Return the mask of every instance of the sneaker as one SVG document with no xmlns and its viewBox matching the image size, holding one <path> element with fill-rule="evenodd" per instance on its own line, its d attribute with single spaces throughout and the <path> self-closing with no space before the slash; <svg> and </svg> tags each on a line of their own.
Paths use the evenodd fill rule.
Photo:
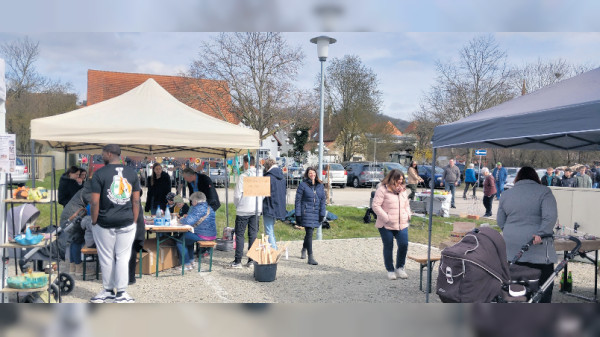
<svg viewBox="0 0 600 337">
<path fill-rule="evenodd" d="M 396 269 L 395 274 L 398 278 L 405 279 L 409 278 L 408 277 L 408 276 L 403 267 L 401 268 Z"/>
<path fill-rule="evenodd" d="M 193 264 L 186 264 L 185 267 L 185 271 L 192 271 L 194 269 L 192 265 Z"/>
<path fill-rule="evenodd" d="M 238 269 L 242 268 L 242 266 L 241 262 L 236 262 L 234 261 L 228 265 L 229 268 L 234 269 Z"/>
<path fill-rule="evenodd" d="M 388 279 L 391 280 L 396 280 L 397 278 L 396 273 L 394 272 L 388 272 Z"/>
<path fill-rule="evenodd" d="M 249 268 L 252 267 L 254 267 L 254 261 L 252 260 L 248 260 L 248 261 L 245 266 Z"/>
<path fill-rule="evenodd" d="M 451 208 L 455 209 L 457 207 L 454 205 L 452 205 Z"/>
<path fill-rule="evenodd" d="M 123 291 L 123 292 L 118 293 L 114 300 L 114 303 L 134 303 L 135 301 L 127 292 Z"/>
<path fill-rule="evenodd" d="M 95 296 L 90 299 L 90 303 L 113 303 L 115 299 L 115 295 L 112 291 L 108 291 L 104 289 L 101 291 Z"/>
</svg>

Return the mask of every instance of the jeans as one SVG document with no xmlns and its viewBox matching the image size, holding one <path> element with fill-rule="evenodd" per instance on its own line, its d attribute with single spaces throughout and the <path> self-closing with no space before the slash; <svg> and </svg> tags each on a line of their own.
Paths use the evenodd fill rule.
<svg viewBox="0 0 600 337">
<path fill-rule="evenodd" d="M 305 235 L 303 245 L 303 249 L 306 249 L 309 256 L 313 255 L 312 244 L 312 243 L 314 228 L 310 227 L 305 227 Z"/>
<path fill-rule="evenodd" d="M 178 238 L 180 239 L 185 238 L 185 250 L 181 242 L 176 243 L 177 248 L 180 254 L 180 256 L 184 256 L 184 264 L 190 264 L 194 257 L 194 246 L 196 242 L 202 240 L 198 235 L 192 232 L 186 232 Z"/>
<path fill-rule="evenodd" d="M 256 239 L 259 229 L 258 218 L 255 214 L 250 216 L 236 216 L 235 223 L 236 244 L 235 255 L 234 263 L 241 263 L 243 255 L 244 245 L 244 239 L 247 226 L 248 228 L 248 251 Z"/>
<path fill-rule="evenodd" d="M 486 216 L 491 216 L 492 214 L 492 207 L 493 195 L 489 196 L 484 196 L 483 199 L 483 204 L 486 210 Z"/>
<path fill-rule="evenodd" d="M 143 248 L 144 240 L 134 240 L 134 241 L 132 245 L 132 251 L 131 256 L 129 262 L 129 281 L 130 283 L 135 282 L 136 266 L 137 258 L 139 254 L 139 250 Z"/>
<path fill-rule="evenodd" d="M 129 277 L 129 261 L 131 256 L 133 243 L 136 231 L 136 225 L 134 224 L 120 228 L 104 228 L 97 224 L 92 227 L 95 242 L 97 247 L 98 257 L 102 273 L 102 282 L 105 290 L 112 290 L 116 288 L 117 292 L 126 290 L 128 285 Z"/>
<path fill-rule="evenodd" d="M 499 201 L 500 197 L 500 196 L 504 189 L 504 183 L 496 181 L 495 183 L 497 191 L 496 196 Z"/>
<path fill-rule="evenodd" d="M 473 195 L 474 199 L 476 197 L 476 193 L 477 183 L 475 182 L 465 182 L 465 188 L 463 193 L 463 197 L 466 198 L 466 195 L 469 188 L 471 185 L 473 188 Z"/>
<path fill-rule="evenodd" d="M 69 250 L 70 252 L 70 262 L 76 264 L 80 264 L 82 263 L 81 254 L 81 250 L 83 246 L 83 243 L 78 243 L 72 242 L 71 241 Z"/>
<path fill-rule="evenodd" d="M 410 200 L 414 200 L 414 198 L 417 188 L 417 184 L 407 184 L 407 186 L 411 191 L 411 192 L 408 197 Z"/>
<path fill-rule="evenodd" d="M 276 241 L 274 231 L 275 218 L 270 216 L 264 215 L 263 214 L 264 230 L 266 235 L 268 235 L 268 240 L 270 244 L 272 249 L 277 249 Z"/>
<path fill-rule="evenodd" d="M 455 207 L 455 193 L 456 187 L 454 183 L 445 183 L 445 191 L 450 191 L 452 196 L 451 199 L 451 206 Z"/>
<path fill-rule="evenodd" d="M 383 254 L 385 267 L 388 272 L 392 272 L 395 270 L 394 267 L 392 253 L 393 255 L 393 242 L 395 237 L 398 246 L 396 260 L 396 268 L 400 268 L 404 267 L 408 248 L 408 228 L 401 230 L 390 230 L 383 228 L 378 228 L 383 244 Z"/>
</svg>

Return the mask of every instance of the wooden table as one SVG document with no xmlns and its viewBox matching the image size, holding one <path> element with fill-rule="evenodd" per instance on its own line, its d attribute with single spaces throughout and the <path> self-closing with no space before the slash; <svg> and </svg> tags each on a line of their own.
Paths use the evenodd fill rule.
<svg viewBox="0 0 600 337">
<path fill-rule="evenodd" d="M 193 228 L 190 226 L 162 226 L 146 225 L 145 228 L 148 235 L 153 232 L 162 235 L 156 235 L 156 247 L 157 261 L 160 259 L 160 245 L 161 241 L 165 241 L 168 239 L 172 239 L 178 242 L 182 243 L 184 252 L 185 252 L 185 235 L 180 238 L 176 237 L 175 233 L 179 233 L 192 232 Z M 185 270 L 184 257 L 185 254 L 181 254 L 182 275 L 184 275 Z M 156 277 L 158 277 L 159 270 L 159 266 L 158 261 L 156 264 Z M 140 270 L 141 268 L 141 255 L 140 253 Z"/>
<path fill-rule="evenodd" d="M 593 302 L 598 302 L 597 292 L 598 288 L 598 273 L 596 269 L 598 266 L 598 251 L 600 248 L 600 239 L 588 240 L 580 238 L 582 244 L 580 250 L 580 256 L 592 262 L 594 270 L 594 295 L 592 298 L 565 292 L 561 290 L 563 294 L 571 296 Z M 565 259 L 570 251 L 575 248 L 576 244 L 572 240 L 558 239 L 554 240 L 556 252 L 563 251 Z M 568 264 L 566 264 L 564 268 L 562 278 L 563 276 L 566 281 L 568 272 Z M 586 255 L 587 252 L 594 252 L 594 259 Z"/>
</svg>

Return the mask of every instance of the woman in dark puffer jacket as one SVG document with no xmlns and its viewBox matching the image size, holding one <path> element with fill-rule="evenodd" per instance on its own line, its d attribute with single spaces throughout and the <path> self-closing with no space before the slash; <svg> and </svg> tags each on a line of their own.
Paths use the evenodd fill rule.
<svg viewBox="0 0 600 337">
<path fill-rule="evenodd" d="M 295 199 L 295 212 L 297 225 L 305 227 L 305 232 L 306 230 L 301 256 L 302 259 L 306 258 L 306 254 L 308 251 L 308 264 L 313 265 L 319 264 L 314 259 L 312 247 L 312 238 L 314 229 L 320 226 L 324 219 L 326 214 L 326 196 L 322 182 L 317 177 L 317 173 L 314 167 L 310 167 L 306 169 L 303 182 L 298 186 Z"/>
</svg>

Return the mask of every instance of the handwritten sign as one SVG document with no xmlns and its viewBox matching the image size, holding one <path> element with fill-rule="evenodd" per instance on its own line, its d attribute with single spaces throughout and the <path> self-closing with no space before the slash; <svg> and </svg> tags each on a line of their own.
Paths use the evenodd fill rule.
<svg viewBox="0 0 600 337">
<path fill-rule="evenodd" d="M 243 184 L 243 193 L 244 197 L 260 196 L 269 197 L 270 195 L 270 177 L 244 177 Z"/>
</svg>

